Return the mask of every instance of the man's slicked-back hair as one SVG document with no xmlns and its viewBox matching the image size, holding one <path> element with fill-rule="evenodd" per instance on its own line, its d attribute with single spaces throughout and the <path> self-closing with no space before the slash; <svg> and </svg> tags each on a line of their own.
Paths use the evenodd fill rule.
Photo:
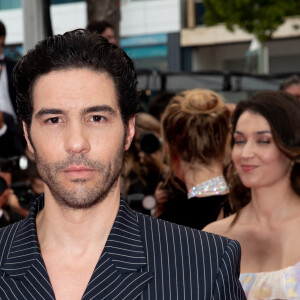
<svg viewBox="0 0 300 300">
<path fill-rule="evenodd" d="M 17 96 L 18 114 L 21 121 L 24 121 L 28 129 L 30 128 L 33 110 L 33 102 L 32 93 L 35 84 L 40 77 L 53 71 L 87 68 L 93 71 L 108 74 L 114 83 L 119 106 L 124 124 L 139 111 L 139 107 L 137 85 L 137 77 L 133 62 L 122 49 L 110 43 L 98 34 L 82 29 L 78 29 L 61 35 L 56 35 L 48 38 L 40 42 L 24 56 L 20 59 L 15 68 L 14 73 L 14 80 Z"/>
</svg>

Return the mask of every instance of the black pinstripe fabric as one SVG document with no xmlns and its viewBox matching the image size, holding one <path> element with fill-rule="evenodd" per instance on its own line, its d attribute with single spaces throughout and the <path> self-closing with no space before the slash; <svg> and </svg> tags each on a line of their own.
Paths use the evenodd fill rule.
<svg viewBox="0 0 300 300">
<path fill-rule="evenodd" d="M 131 210 L 122 198 L 119 211 L 104 249 L 82 298 L 86 300 L 91 299 L 130 299 L 152 300 L 175 299 L 179 300 L 214 299 L 246 299 L 239 281 L 240 246 L 237 242 L 218 236 L 188 228 L 149 217 Z M 1 229 L 0 234 L 0 299 L 55 299 L 48 275 L 40 251 L 36 237 L 35 216 L 43 207 L 43 195 L 35 201 L 28 217 L 23 221 Z"/>
</svg>

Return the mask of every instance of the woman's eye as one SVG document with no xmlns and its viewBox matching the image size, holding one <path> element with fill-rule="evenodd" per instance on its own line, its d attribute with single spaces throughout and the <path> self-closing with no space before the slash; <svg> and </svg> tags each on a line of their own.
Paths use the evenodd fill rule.
<svg viewBox="0 0 300 300">
<path fill-rule="evenodd" d="M 259 140 L 258 143 L 261 144 L 270 144 L 270 140 Z"/>
<path fill-rule="evenodd" d="M 245 140 L 234 140 L 234 144 L 244 144 L 245 142 Z"/>
</svg>

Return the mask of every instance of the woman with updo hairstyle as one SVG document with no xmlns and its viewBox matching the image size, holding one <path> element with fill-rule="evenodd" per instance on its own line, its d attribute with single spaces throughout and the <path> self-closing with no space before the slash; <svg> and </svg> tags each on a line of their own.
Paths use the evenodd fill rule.
<svg viewBox="0 0 300 300">
<path fill-rule="evenodd" d="M 232 155 L 233 167 L 231 171 L 234 175 L 231 188 L 230 201 L 237 212 L 225 219 L 209 224 L 204 230 L 222 235 L 239 241 L 242 249 L 240 279 L 248 299 L 300 299 L 300 171 L 300 101 L 295 97 L 285 92 L 277 91 L 265 91 L 258 93 L 252 98 L 238 104 L 232 118 Z"/>
<path fill-rule="evenodd" d="M 227 197 L 229 189 L 223 174 L 225 153 L 228 139 L 230 114 L 221 96 L 210 90 L 193 89 L 184 91 L 176 95 L 169 103 L 162 117 L 162 129 L 164 144 L 170 168 L 170 178 L 172 172 L 184 183 L 188 192 L 187 199 L 181 203 L 181 207 L 177 209 L 178 218 L 177 223 L 194 228 L 201 229 L 206 225 L 211 222 L 230 213 L 230 208 L 228 204 Z"/>
</svg>

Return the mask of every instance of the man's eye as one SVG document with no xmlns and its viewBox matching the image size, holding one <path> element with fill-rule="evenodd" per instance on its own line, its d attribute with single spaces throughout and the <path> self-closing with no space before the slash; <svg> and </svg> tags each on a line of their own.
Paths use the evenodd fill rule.
<svg viewBox="0 0 300 300">
<path fill-rule="evenodd" d="M 93 116 L 90 118 L 90 121 L 95 122 L 100 122 L 104 120 L 104 117 L 97 115 Z"/>
<path fill-rule="evenodd" d="M 46 123 L 54 124 L 62 122 L 60 121 L 62 120 L 58 117 L 52 117 L 54 118 L 50 118 L 46 120 Z"/>
</svg>

